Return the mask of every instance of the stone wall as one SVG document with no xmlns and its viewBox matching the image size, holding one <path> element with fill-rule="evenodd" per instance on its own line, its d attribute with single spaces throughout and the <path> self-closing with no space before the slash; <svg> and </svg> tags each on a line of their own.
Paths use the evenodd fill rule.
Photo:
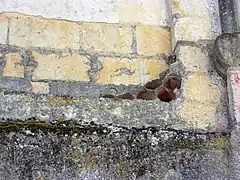
<svg viewBox="0 0 240 180">
<path fill-rule="evenodd" d="M 227 179 L 229 175 L 229 150 L 227 96 L 225 80 L 215 71 L 212 60 L 214 40 L 221 32 L 217 0 L 171 0 L 114 0 L 79 0 L 50 0 L 30 2 L 26 0 L 0 1 L 0 128 L 1 132 L 0 167 L 0 176 L 4 179 L 162 179 Z M 146 82 L 158 78 L 160 73 L 169 70 L 182 78 L 181 88 L 176 92 L 176 99 L 169 103 L 158 100 L 121 100 L 101 98 L 102 94 L 120 94 L 127 91 L 136 94 Z M 176 60 L 170 63 L 172 53 L 176 55 Z"/>
<path fill-rule="evenodd" d="M 99 23 L 73 22 L 58 20 L 45 19 L 38 17 L 33 17 L 16 14 L 2 14 L 1 17 L 4 28 L 2 28 L 3 33 L 2 44 L 7 44 L 11 46 L 28 49 L 31 53 L 33 60 L 36 61 L 37 67 L 33 69 L 32 80 L 37 81 L 59 80 L 64 81 L 74 81 L 89 82 L 107 84 L 122 84 L 131 85 L 143 84 L 147 80 L 158 77 L 157 70 L 161 71 L 165 70 L 167 66 L 162 56 L 170 53 L 170 32 L 164 28 L 160 27 L 143 25 L 132 25 L 110 24 Z M 18 72 L 17 77 L 24 77 L 24 66 L 12 67 L 12 63 L 17 63 L 23 61 L 21 57 L 21 48 L 18 52 L 10 53 L 6 58 L 6 65 L 3 71 L 3 76 L 15 76 L 10 73 Z"/>
<path fill-rule="evenodd" d="M 197 1 L 191 2 L 183 0 L 169 2 L 163 1 L 143 1 L 104 1 L 101 7 L 95 0 L 87 3 L 67 2 L 47 1 L 35 3 L 13 1 L 3 2 L 2 11 L 15 11 L 19 12 L 2 12 L 0 16 L 1 20 L 1 89 L 38 94 L 44 94 L 61 95 L 75 97 L 95 97 L 112 92 L 119 93 L 139 90 L 140 86 L 151 80 L 158 78 L 159 74 L 167 69 L 180 75 L 183 79 L 182 86 L 173 105 L 173 109 L 177 112 L 176 118 L 188 124 L 185 128 L 199 130 L 222 131 L 226 130 L 227 120 L 222 114 L 226 114 L 224 94 L 224 83 L 218 76 L 211 67 L 211 45 L 214 39 L 220 32 L 217 1 Z M 173 51 L 177 56 L 177 61 L 169 66 L 166 60 Z M 82 8 L 83 12 L 76 11 L 76 7 Z M 98 15 L 103 18 L 98 20 Z M 196 10 L 190 7 L 198 7 Z"/>
</svg>

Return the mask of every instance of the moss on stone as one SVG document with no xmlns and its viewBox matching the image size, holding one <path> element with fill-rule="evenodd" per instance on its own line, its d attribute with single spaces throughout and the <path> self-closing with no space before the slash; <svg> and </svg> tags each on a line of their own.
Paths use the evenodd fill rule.
<svg viewBox="0 0 240 180">
<path fill-rule="evenodd" d="M 20 132 L 27 129 L 31 130 L 32 132 L 36 132 L 40 130 L 46 133 L 49 132 L 51 132 L 59 134 L 66 134 L 71 135 L 75 133 L 80 134 L 93 134 L 95 133 L 100 134 L 104 134 L 109 133 L 109 129 L 105 127 L 99 126 L 89 126 L 91 125 L 78 127 L 76 126 L 63 126 L 63 124 L 51 125 L 49 124 L 45 121 L 30 120 L 26 120 L 24 121 L 16 121 L 4 122 L 0 122 L 0 132 Z"/>
<path fill-rule="evenodd" d="M 90 169 L 95 167 L 97 164 L 92 157 L 94 157 L 92 153 L 90 152 L 86 152 L 84 156 L 84 165 L 86 169 Z"/>
<path fill-rule="evenodd" d="M 47 101 L 48 99 L 49 104 L 58 106 L 69 105 L 74 103 L 74 99 L 73 98 L 64 96 L 65 97 L 57 96 L 47 96 Z"/>
<path fill-rule="evenodd" d="M 100 135 L 109 134 L 111 130 L 106 127 L 94 124 L 89 125 L 81 126 L 70 121 L 65 121 L 57 123 L 52 125 L 45 121 L 40 121 L 33 119 L 21 121 L 21 120 L 16 121 L 0 122 L 0 132 L 6 133 L 13 132 L 24 132 L 25 130 L 29 130 L 34 133 L 41 131 L 45 133 L 54 133 L 64 135 L 71 135 L 75 134 L 80 135 L 82 134 L 87 135 L 92 135 L 96 134 Z M 166 138 L 158 137 L 158 146 L 162 146 L 162 151 L 175 151 L 179 149 L 187 149 L 196 150 L 212 148 L 221 149 L 226 149 L 229 145 L 228 141 L 228 137 L 222 136 L 217 136 L 205 139 L 195 137 L 177 133 L 173 133 L 173 134 Z M 136 134 L 130 130 L 126 132 Z M 134 137 L 130 143 L 129 141 L 130 145 L 134 139 Z"/>
<path fill-rule="evenodd" d="M 213 140 L 211 143 L 215 148 L 220 149 L 227 149 L 229 146 L 229 138 L 218 137 L 214 139 Z"/>
</svg>

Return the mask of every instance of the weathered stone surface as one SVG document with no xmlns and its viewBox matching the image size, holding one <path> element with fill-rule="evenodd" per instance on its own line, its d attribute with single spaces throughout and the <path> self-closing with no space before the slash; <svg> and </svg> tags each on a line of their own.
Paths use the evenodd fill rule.
<svg viewBox="0 0 240 180">
<path fill-rule="evenodd" d="M 83 23 L 80 30 L 80 46 L 83 50 L 87 51 L 102 52 L 126 53 L 132 53 L 133 35 L 133 29 L 129 26 L 120 26 L 115 24 L 93 23 Z"/>
<path fill-rule="evenodd" d="M 175 43 L 178 41 L 190 41 L 207 40 L 211 40 L 213 39 L 212 32 L 211 21 L 206 21 L 206 19 L 205 18 L 197 17 L 181 17 L 183 18 L 179 18 L 175 23 L 173 28 L 174 28 L 173 32 L 174 32 L 174 41 Z M 201 25 L 201 28 L 199 28 L 199 25 Z"/>
<path fill-rule="evenodd" d="M 240 161 L 240 133 L 240 83 L 240 68 L 238 67 L 233 67 L 235 66 L 228 68 L 227 73 L 227 86 L 229 105 L 229 112 L 230 116 L 229 121 L 230 127 L 232 127 L 230 143 L 230 146 L 232 155 L 230 161 L 230 168 L 231 166 L 230 177 L 231 179 L 236 180 L 240 178 L 240 165 L 239 167 Z"/>
<path fill-rule="evenodd" d="M 230 66 L 234 66 L 235 67 L 240 65 L 240 46 L 239 48 L 240 40 L 239 33 L 226 33 L 219 36 L 218 37 L 215 42 L 214 49 L 214 57 L 215 65 L 216 69 L 221 76 L 226 79 L 226 76 L 227 70 Z"/>
<path fill-rule="evenodd" d="M 137 1 L 119 0 L 121 1 L 117 1 L 117 9 L 119 20 L 120 22 L 129 23 L 139 23 L 148 25 L 165 26 L 169 26 L 168 5 L 167 1 L 151 0 L 152 1 L 146 0 Z"/>
<path fill-rule="evenodd" d="M 212 12 L 209 10 L 215 11 L 213 10 L 217 11 L 218 7 L 217 6 L 217 0 L 211 0 L 211 4 L 209 1 L 196 0 L 192 1 L 184 0 L 173 0 L 172 3 L 172 13 L 175 14 L 182 16 L 195 16 L 204 17 L 208 20 L 211 16 Z M 193 8 L 193 7 L 197 7 L 198 8 Z M 212 4 L 212 8 L 211 6 Z M 210 9 L 211 8 L 213 9 Z"/>
<path fill-rule="evenodd" d="M 9 116 L 15 116 L 21 119 L 31 116 L 37 117 L 41 120 L 55 121 L 70 120 L 78 124 L 87 123 L 93 122 L 103 124 L 115 124 L 120 126 L 133 127 L 151 126 L 164 127 L 168 124 L 170 128 L 173 123 L 176 127 L 179 123 L 184 126 L 184 122 L 182 122 L 178 119 L 176 114 L 175 109 L 172 103 L 165 103 L 158 101 L 140 101 L 136 100 L 132 101 L 114 101 L 110 99 L 88 98 L 71 99 L 62 97 L 43 96 L 39 96 L 34 98 L 35 104 L 34 106 L 29 106 L 22 99 L 30 98 L 29 102 L 31 102 L 31 97 L 27 95 L 22 94 L 20 95 L 1 95 L 0 99 L 3 105 L 0 110 L 4 112 L 7 111 L 6 113 L 0 113 L 0 116 L 7 118 L 9 113 Z M 31 113 L 25 113 L 26 109 L 26 105 Z M 12 103 L 8 102 L 12 99 L 10 98 L 14 98 Z"/>
<path fill-rule="evenodd" d="M 183 119 L 187 119 L 185 120 L 195 129 L 200 129 L 202 128 L 210 130 L 211 129 L 217 129 L 216 114 L 217 116 L 217 107 L 213 104 L 209 103 L 197 102 L 187 101 L 182 105 L 181 114 Z"/>
<path fill-rule="evenodd" d="M 10 35 L 14 35 L 14 44 L 24 47 L 37 47 L 63 49 L 68 48 L 87 51 L 87 58 L 74 58 L 75 51 L 67 50 L 69 58 L 58 58 L 60 53 L 54 54 L 52 50 L 44 50 L 40 61 L 34 60 L 29 51 L 25 49 L 29 55 L 25 65 L 34 67 L 33 71 L 27 67 L 26 79 L 1 77 L 0 87 L 8 91 L 0 94 L 0 115 L 1 121 L 6 121 L 19 119 L 23 120 L 34 117 L 45 121 L 40 123 L 27 121 L 14 124 L 0 124 L 1 139 L 0 144 L 0 176 L 4 179 L 85 179 L 135 179 L 229 179 L 229 167 L 230 155 L 228 142 L 221 138 L 209 143 L 209 136 L 201 135 L 194 132 L 184 133 L 175 130 L 172 134 L 167 131 L 156 131 L 156 129 L 175 129 L 192 130 L 204 132 L 218 131 L 217 126 L 219 113 L 217 111 L 221 105 L 219 88 L 211 83 L 209 77 L 199 73 L 187 75 L 181 69 L 176 71 L 183 77 L 183 85 L 177 94 L 177 99 L 170 103 L 165 103 L 157 101 L 118 101 L 98 98 L 101 90 L 97 89 L 105 85 L 92 84 L 101 76 L 100 70 L 107 67 L 106 64 L 99 69 L 95 68 L 96 63 L 90 57 L 94 51 L 114 59 L 115 52 L 118 56 L 130 58 L 129 52 L 135 58 L 136 52 L 141 55 L 154 56 L 159 53 L 160 46 L 166 48 L 162 43 L 161 38 L 152 39 L 161 35 L 158 31 L 150 26 L 142 30 L 138 29 L 139 25 L 104 25 L 108 30 L 89 22 L 89 29 L 75 23 L 74 27 L 59 36 L 54 37 L 51 43 L 48 39 L 49 35 L 44 30 L 60 32 L 59 27 L 55 20 L 52 26 L 45 22 L 35 21 L 39 17 L 34 17 L 34 22 L 27 23 L 21 28 L 17 19 L 10 26 Z M 179 9 L 179 13 L 194 14 L 194 16 L 185 21 L 181 27 L 176 29 L 181 35 L 175 39 L 196 41 L 202 38 L 210 37 L 207 32 L 211 29 L 211 38 L 213 23 L 203 14 L 202 20 L 197 16 L 204 12 L 199 9 L 195 12 L 187 7 Z M 195 48 L 193 53 L 179 58 L 188 71 L 198 71 L 206 73 L 207 59 Z M 138 84 L 157 77 L 157 71 L 165 66 L 162 61 L 150 60 L 140 64 Z M 78 99 L 48 96 L 35 96 L 31 94 L 11 94 L 10 91 L 30 91 L 29 86 L 36 93 L 47 93 L 73 95 L 84 96 Z M 138 4 L 148 3 L 150 8 L 141 9 L 142 14 L 154 19 L 158 16 L 157 3 L 141 0 Z M 47 83 L 40 82 L 31 83 L 30 78 L 40 68 L 53 70 L 58 75 L 42 71 L 36 80 L 50 80 L 50 90 Z M 237 132 L 233 140 L 234 163 L 238 164 Z M 109 63 L 113 70 L 109 67 L 109 74 L 105 72 L 108 82 L 115 84 L 119 79 L 111 80 L 108 76 L 116 76 L 114 66 Z M 144 128 L 133 131 L 123 130 L 129 128 L 142 128 L 142 126 L 153 127 L 149 130 Z M 122 67 L 121 73 L 128 74 L 132 69 Z M 85 81 L 87 84 L 69 83 L 68 85 L 66 81 Z M 196 64 L 190 62 L 191 57 L 200 57 Z M 50 66 L 45 62 L 54 60 L 56 65 Z M 193 27 L 188 27 L 190 20 L 196 20 Z M 85 70 L 73 75 L 71 72 L 80 70 L 79 66 Z M 94 123 L 108 126 L 108 128 L 96 127 Z M 68 59 L 75 59 L 73 64 L 69 67 Z M 64 21 L 63 26 L 71 27 L 71 23 Z M 18 28 L 15 35 L 11 30 L 13 26 Z M 133 84 L 123 78 L 119 78 L 126 84 Z M 198 29 L 200 22 L 204 27 L 202 31 Z M 144 34 L 143 40 L 139 41 L 139 35 Z M 206 1 L 200 1 L 200 9 Z M 11 37 L 5 41 L 13 43 Z M 6 55 L 6 51 L 2 51 L 2 58 Z M 134 32 L 135 27 L 142 33 Z M 34 37 L 40 46 L 35 45 Z M 235 168 L 233 172 L 237 173 L 239 168 Z M 86 124 L 91 124 L 91 127 L 87 126 L 81 127 Z M 3 69 L 1 63 L 0 68 L 1 74 Z M 41 48 L 33 48 L 38 52 Z M 55 80 L 63 80 L 66 82 L 59 82 Z M 21 123 L 25 125 L 22 131 Z M 97 29 L 102 30 L 98 35 Z M 103 54 L 102 50 L 110 53 Z M 18 29 L 21 33 L 18 38 Z M 70 1 L 66 6 L 74 2 Z M 15 17 L 9 17 L 11 21 Z M 71 126 L 74 132 L 70 132 Z M 68 133 L 61 135 L 63 131 Z M 207 146 L 201 146 L 206 142 Z M 36 31 L 39 29 L 45 32 Z M 70 72 L 68 75 L 63 72 Z M 74 38 L 77 33 L 78 38 Z M 144 45 L 140 49 L 139 45 Z M 60 70 L 56 67 L 60 65 Z M 201 136 L 202 140 L 197 140 Z M 192 139 L 194 143 L 189 143 Z"/>
<path fill-rule="evenodd" d="M 5 66 L 3 70 L 3 76 L 8 76 L 24 78 L 24 69 L 23 58 L 20 53 L 10 53 L 5 55 Z"/>
<path fill-rule="evenodd" d="M 50 82 L 50 94 L 59 96 L 63 96 L 78 97 L 95 98 L 99 98 L 101 95 L 110 94 L 114 95 L 123 93 L 128 92 L 135 94 L 139 91 L 140 87 L 139 86 L 135 86 L 127 85 L 129 86 L 121 85 L 113 85 L 115 84 L 108 85 L 110 84 L 106 85 L 95 83 L 93 84 L 87 83 L 67 82 Z"/>
<path fill-rule="evenodd" d="M 108 58 L 102 57 L 104 58 L 99 58 L 99 60 L 102 65 L 102 69 L 99 74 L 99 78 L 97 81 L 98 83 L 109 84 L 114 84 L 118 85 L 122 84 L 127 85 L 135 85 L 140 84 L 141 80 L 141 73 L 142 69 L 141 65 L 141 61 L 137 59 L 131 60 L 130 60 L 126 58 L 121 59 L 117 58 Z"/>
<path fill-rule="evenodd" d="M 40 15 L 44 17 L 49 18 L 65 19 L 71 21 L 98 22 L 113 23 L 126 22 L 131 23 L 138 22 L 147 24 L 164 26 L 168 25 L 169 20 L 168 13 L 168 5 L 167 1 L 151 0 L 132 1 L 126 0 L 81 0 L 83 1 L 75 0 L 62 0 L 61 1 L 44 0 L 44 2 L 37 1 L 35 2 L 27 0 L 12 0 L 5 3 L 5 1 L 0 1 L 0 12 L 4 11 L 7 12 L 11 11 L 34 15 Z"/>
<path fill-rule="evenodd" d="M 24 57 L 24 65 L 27 69 L 25 73 L 26 77 L 23 79 L 19 78 L 1 77 L 1 88 L 11 92 L 33 92 L 37 94 L 45 94 L 61 96 L 80 97 L 81 109 L 87 108 L 92 113 L 85 119 L 88 124 L 92 118 L 107 119 L 103 123 L 107 124 L 112 122 L 126 126 L 133 124 L 137 126 L 146 125 L 160 126 L 163 127 L 170 125 L 172 128 L 192 130 L 196 128 L 200 131 L 226 131 L 226 119 L 221 116 L 228 113 L 221 103 L 219 98 L 221 93 L 218 88 L 223 88 L 221 84 L 218 87 L 212 84 L 207 74 L 202 73 L 198 76 L 197 72 L 189 75 L 185 68 L 181 59 L 170 66 L 170 72 L 179 74 L 183 79 L 183 83 L 181 89 L 176 92 L 177 95 L 175 100 L 169 104 L 157 101 L 151 101 L 145 102 L 136 100 L 132 101 L 98 100 L 102 95 L 109 94 L 114 95 L 129 92 L 135 95 L 141 88 L 140 86 L 153 79 L 157 78 L 160 73 L 168 68 L 165 60 L 151 58 L 120 58 L 122 57 L 115 58 L 111 56 L 107 57 L 102 55 L 93 55 L 83 54 L 76 52 L 63 53 L 58 51 L 48 51 L 39 49 L 33 52 L 29 51 L 25 51 L 21 48 L 9 46 L 4 46 L 1 50 L 3 56 L 10 53 L 21 52 Z M 42 116 L 52 117 L 52 119 L 59 119 L 62 109 L 57 107 L 56 116 L 51 114 L 56 110 L 51 110 L 51 106 L 46 105 L 49 110 L 48 112 L 39 111 Z M 206 105 L 215 111 L 206 110 L 207 115 L 202 115 L 204 112 L 191 113 L 191 109 L 196 105 L 201 111 L 201 107 Z M 80 112 L 75 105 L 72 109 L 78 113 L 74 115 L 74 121 L 79 122 L 83 121 L 82 114 L 86 111 Z M 110 107 L 103 105 L 109 101 L 111 105 Z M 49 85 L 49 90 L 46 84 L 42 82 L 48 81 Z M 214 84 L 219 84 L 219 81 L 213 81 Z M 90 78 L 84 80 L 85 75 Z M 39 89 L 40 84 L 45 86 Z M 117 118 L 112 113 L 117 113 Z M 31 84 L 31 78 L 35 83 Z M 112 110 L 110 115 L 108 108 Z M 70 113 L 67 117 L 73 117 Z M 91 104 L 97 105 L 92 108 Z M 215 119 L 211 118 L 214 114 Z M 193 123 L 198 122 L 197 126 Z M 215 98 L 211 98 L 213 94 Z M 65 112 L 68 113 L 68 108 Z"/>
<path fill-rule="evenodd" d="M 24 123 L 0 123 L 0 145 L 1 149 L 0 154 L 0 173 L 2 179 L 97 179 L 143 179 L 165 179 L 169 180 L 169 176 L 175 176 L 174 180 L 187 179 L 195 179 L 199 180 L 210 179 L 214 179 L 223 180 L 228 178 L 227 139 L 223 137 L 216 138 L 204 135 L 192 136 L 186 133 L 150 130 L 125 130 L 121 128 L 110 129 L 102 127 L 91 126 L 75 128 L 60 126 L 49 126 L 48 124 L 40 122 L 29 121 Z"/>
<path fill-rule="evenodd" d="M 187 78 L 184 83 L 183 96 L 185 101 L 181 106 L 181 115 L 183 119 L 190 123 L 193 127 L 197 129 L 201 128 L 210 129 L 217 129 L 217 110 L 220 103 L 221 94 L 220 90 L 218 86 L 213 84 L 210 79 L 208 75 L 205 73 L 191 73 Z"/>
<path fill-rule="evenodd" d="M 240 96 L 240 68 L 238 67 L 230 67 L 232 68 L 228 68 L 227 73 L 227 88 L 229 103 L 229 110 L 231 118 L 232 123 L 240 123 L 240 110 L 239 112 L 240 104 L 239 98 Z"/>
<path fill-rule="evenodd" d="M 12 119 L 26 119 L 30 117 L 34 114 L 35 101 L 34 100 L 31 96 L 24 96 L 16 94 L 15 95 L 11 94 L 6 95 L 2 92 L 1 91 L 0 97 L 1 101 L 0 106 L 0 118 L 4 118 L 4 116 L 7 120 L 7 118 Z M 13 84 L 17 85 L 16 83 Z"/>
<path fill-rule="evenodd" d="M 181 122 L 177 117 L 176 112 L 174 112 L 174 108 L 171 104 L 163 103 L 159 101 L 148 102 L 135 100 L 133 101 L 114 101 L 106 99 L 100 99 L 81 98 L 75 101 L 64 100 L 64 98 L 46 97 L 41 97 L 36 101 L 38 102 L 36 116 L 40 118 L 47 117 L 48 120 L 55 121 L 59 119 L 63 119 L 72 120 L 76 123 L 88 123 L 93 122 L 99 124 L 114 124 L 120 126 L 131 127 L 154 126 L 161 127 L 170 126 L 174 124 L 176 126 Z M 184 121 L 180 124 L 184 126 Z"/>
<path fill-rule="evenodd" d="M 99 73 L 99 77 L 97 81 L 96 82 L 104 84 L 126 85 L 142 85 L 151 80 L 157 78 L 159 74 L 167 69 L 167 65 L 165 60 L 147 59 L 135 59 L 119 58 L 115 58 L 99 57 L 99 62 L 101 63 L 102 67 L 101 71 Z"/>
<path fill-rule="evenodd" d="M 37 63 L 37 67 L 34 69 L 32 78 L 34 81 L 39 80 L 60 80 L 85 81 L 89 81 L 89 78 L 87 72 L 90 68 L 88 64 L 89 62 L 87 58 L 78 54 L 64 53 L 62 55 L 52 54 L 47 55 L 39 53 L 34 51 L 32 54 L 34 58 L 34 59 Z"/>
<path fill-rule="evenodd" d="M 229 2 L 223 1 L 221 2 L 227 5 L 225 7 L 229 8 L 226 10 L 228 10 L 228 14 L 233 15 L 233 17 L 231 15 L 230 18 L 233 18 L 234 18 L 236 22 L 236 24 L 232 24 L 235 28 L 236 26 L 237 31 L 238 30 L 240 29 L 240 11 L 239 6 L 240 8 L 240 2 L 237 0 L 232 1 L 234 2 L 234 6 L 228 6 L 227 2 L 228 3 Z M 233 22 L 234 22 L 233 20 L 232 22 L 230 21 L 231 22 L 227 24 L 227 25 Z M 232 11 L 231 13 L 232 9 L 234 9 L 233 13 Z M 230 1 L 229 3 L 231 5 L 232 5 Z M 226 28 L 226 23 L 225 26 Z"/>
<path fill-rule="evenodd" d="M 137 48 L 137 52 L 138 54 L 147 56 L 151 56 L 159 54 L 169 54 L 171 51 L 171 40 L 170 31 L 164 28 L 155 26 L 140 25 L 136 27 L 136 34 Z"/>
<path fill-rule="evenodd" d="M 212 103 L 216 105 L 220 103 L 221 92 L 220 91 L 219 87 L 211 82 L 211 80 L 207 74 L 208 73 L 191 73 L 187 78 L 185 83 L 184 86 L 183 95 L 187 100 L 196 101 L 204 103 L 204 102 L 208 102 Z"/>
<path fill-rule="evenodd" d="M 184 0 L 173 0 L 171 8 L 172 8 L 173 28 L 173 46 L 177 43 L 178 40 L 189 41 L 197 41 L 203 39 L 211 40 L 216 38 L 221 32 L 221 27 L 219 19 L 219 15 L 218 0 L 196 0 L 192 1 Z M 201 28 L 198 28 L 200 24 Z M 196 7 L 198 8 L 191 8 Z"/>
<path fill-rule="evenodd" d="M 168 66 L 165 60 L 158 60 L 150 59 L 146 59 L 145 62 L 145 66 L 143 75 L 145 75 L 142 78 L 142 84 L 144 84 L 154 79 L 155 79 L 159 78 L 159 74 L 163 72 L 168 69 Z"/>
<path fill-rule="evenodd" d="M 7 37 L 8 33 L 7 35 L 8 30 L 8 26 L 9 24 L 8 19 L 0 14 L 0 44 L 6 44 L 7 42 Z"/>
<path fill-rule="evenodd" d="M 4 77 L 0 77 L 0 89 L 4 89 L 8 91 L 9 92 L 16 92 L 14 93 L 21 92 L 30 92 L 31 88 L 31 84 L 28 80 L 21 78 Z"/>
<path fill-rule="evenodd" d="M 49 92 L 49 84 L 44 82 L 31 82 L 32 88 L 32 92 L 33 92 L 37 94 L 48 94 Z"/>
<path fill-rule="evenodd" d="M 222 33 L 229 33 L 238 31 L 238 21 L 237 23 L 238 18 L 238 16 L 237 18 L 239 10 L 238 5 L 238 1 L 234 0 L 233 1 L 229 1 L 219 0 L 219 13 L 221 25 Z"/>
<path fill-rule="evenodd" d="M 77 23 L 73 22 L 64 21 L 47 19 L 35 16 L 28 16 L 16 13 L 6 13 L 5 15 L 10 18 L 9 45 L 14 45 L 22 47 L 39 47 L 46 48 L 63 49 L 67 48 L 74 49 L 79 49 L 79 39 L 80 41 L 79 32 L 79 27 L 80 27 Z"/>
<path fill-rule="evenodd" d="M 183 45 L 179 45 L 177 49 L 177 56 L 179 59 L 183 64 L 183 65 L 186 69 L 186 71 L 195 72 L 208 72 L 210 62 L 209 64 L 209 60 L 210 58 L 209 56 L 203 49 L 193 46 Z"/>
<path fill-rule="evenodd" d="M 7 12 L 11 11 L 34 15 L 42 15 L 43 17 L 50 18 L 65 19 L 71 21 L 84 21 L 99 22 L 117 23 L 119 22 L 118 15 L 116 11 L 116 4 L 115 0 L 114 1 L 104 0 L 98 1 L 100 0 L 82 0 L 84 1 L 74 0 L 70 1 L 68 0 L 54 1 L 50 0 L 38 1 L 35 2 L 26 0 L 22 0 L 18 1 L 14 0 L 7 3 L 3 2 L 5 1 L 0 1 L 0 12 L 4 11 Z"/>
<path fill-rule="evenodd" d="M 165 103 L 158 100 L 151 101 L 131 100 L 119 100 L 105 99 L 97 97 L 92 98 L 88 97 L 89 98 L 82 97 L 73 99 L 65 97 L 45 96 L 35 96 L 34 98 L 35 106 L 29 107 L 31 112 L 31 116 L 35 117 L 41 120 L 46 120 L 50 122 L 61 122 L 65 120 L 78 124 L 88 124 L 92 122 L 105 125 L 113 124 L 118 126 L 131 127 L 156 127 L 165 128 L 165 127 L 184 130 L 194 130 L 202 132 L 215 131 L 225 131 L 224 128 L 217 128 L 217 124 L 216 119 L 210 119 L 212 114 L 216 112 L 211 103 L 209 106 L 210 110 L 207 110 L 210 114 L 203 115 L 204 109 L 197 113 L 193 114 L 196 122 L 200 122 L 199 126 L 195 126 L 192 120 L 192 116 L 188 114 L 183 118 L 182 115 L 185 112 L 195 112 L 198 103 L 192 104 L 189 107 L 187 103 L 184 104 L 189 108 L 185 108 L 185 111 L 180 109 L 180 105 L 181 99 L 177 99 L 169 103 Z M 0 117 L 8 118 L 8 114 L 13 114 L 21 119 L 29 118 L 30 114 L 25 114 L 25 106 L 21 99 L 24 98 L 33 98 L 28 95 L 23 94 L 15 96 L 6 94 L 0 97 L 1 102 L 3 102 L 2 111 L 4 112 L 8 110 L 5 114 L 0 114 Z M 14 98 L 14 105 L 8 102 L 13 98 Z M 206 110 L 207 106 L 204 106 Z"/>
</svg>

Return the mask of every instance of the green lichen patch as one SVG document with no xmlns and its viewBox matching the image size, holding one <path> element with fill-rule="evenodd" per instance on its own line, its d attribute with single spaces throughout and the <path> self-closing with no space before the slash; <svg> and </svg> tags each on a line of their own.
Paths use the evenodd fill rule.
<svg viewBox="0 0 240 180">
<path fill-rule="evenodd" d="M 74 99 L 70 97 L 64 96 L 47 96 L 47 100 L 49 103 L 49 104 L 58 106 L 69 105 L 74 103 Z"/>
<path fill-rule="evenodd" d="M 221 136 L 217 137 L 211 140 L 211 144 L 214 145 L 212 146 L 218 149 L 228 149 L 230 144 L 229 143 L 230 137 L 219 137 Z"/>
<path fill-rule="evenodd" d="M 100 126 L 93 126 L 89 125 L 78 127 L 80 126 L 68 126 L 65 124 L 64 123 L 53 125 L 50 124 L 45 121 L 30 120 L 27 120 L 23 121 L 16 121 L 4 122 L 0 122 L 0 132 L 8 132 L 6 133 L 13 132 L 21 132 L 25 130 L 30 130 L 33 132 L 37 132 L 40 130 L 45 133 L 49 132 L 59 134 L 63 134 L 72 135 L 76 133 L 77 134 L 84 134 L 88 135 L 95 134 L 104 134 L 109 133 L 110 130 L 108 128 Z"/>
</svg>

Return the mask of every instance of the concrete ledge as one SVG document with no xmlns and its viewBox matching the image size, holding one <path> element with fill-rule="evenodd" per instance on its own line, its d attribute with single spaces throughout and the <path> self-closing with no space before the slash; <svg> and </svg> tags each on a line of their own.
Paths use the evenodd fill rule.
<svg viewBox="0 0 240 180">
<path fill-rule="evenodd" d="M 20 119 L 21 120 L 25 120 L 33 117 L 40 120 L 45 120 L 50 123 L 73 122 L 80 125 L 93 123 L 105 125 L 113 124 L 118 126 L 131 127 L 159 127 L 162 129 L 168 128 L 181 129 L 185 127 L 187 129 L 191 129 L 191 126 L 188 126 L 186 122 L 180 120 L 178 115 L 176 106 L 172 103 L 165 103 L 158 100 L 154 101 L 128 100 L 117 100 L 93 98 L 74 98 L 51 96 L 47 96 L 39 95 L 39 96 L 21 93 L 21 94 L 6 93 L 2 92 L 0 96 L 0 116 L 3 120 L 8 118 L 14 120 Z"/>
<path fill-rule="evenodd" d="M 119 100 L 92 98 L 74 98 L 44 95 L 37 95 L 22 93 L 9 93 L 2 91 L 0 97 L 0 117 L 2 121 L 15 120 L 26 120 L 30 118 L 34 118 L 39 120 L 43 120 L 51 124 L 66 123 L 66 124 L 71 123 L 79 125 L 87 125 L 92 123 L 106 126 L 113 125 L 119 127 L 127 127 L 125 128 L 134 127 L 138 128 L 147 127 L 153 127 L 161 129 L 169 129 L 184 130 L 200 132 L 211 132 L 224 131 L 224 128 L 221 123 L 213 122 L 204 124 L 200 122 L 202 124 L 196 125 L 188 119 L 183 119 L 181 115 L 181 106 L 179 106 L 181 99 L 178 99 L 169 103 L 162 102 L 158 100 L 151 101 L 133 100 Z"/>
</svg>

